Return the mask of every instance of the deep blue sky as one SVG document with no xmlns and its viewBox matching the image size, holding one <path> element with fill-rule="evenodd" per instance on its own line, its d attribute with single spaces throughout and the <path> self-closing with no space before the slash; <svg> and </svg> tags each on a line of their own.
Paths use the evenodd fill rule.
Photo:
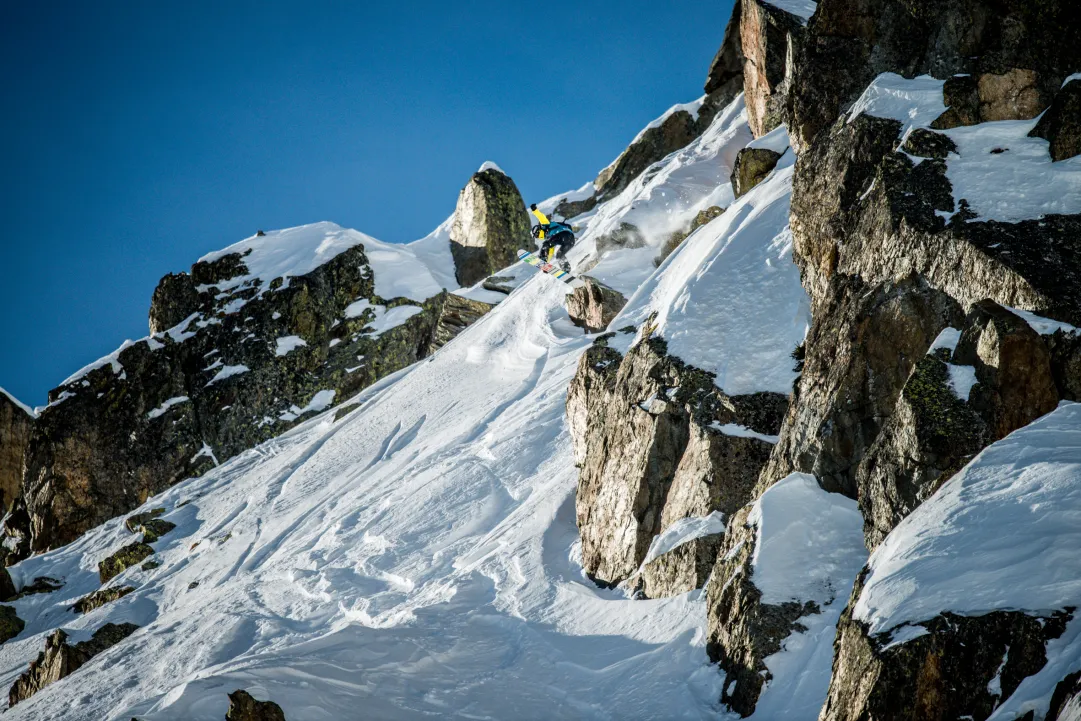
<svg viewBox="0 0 1081 721">
<path fill-rule="evenodd" d="M 46 393 L 72 372 L 129 339 L 144 336 L 150 295 L 162 274 L 188 269 L 199 256 L 263 229 L 330 220 L 391 242 L 423 237 L 452 211 L 460 188 L 485 159 L 494 160 L 515 179 L 528 203 L 590 181 L 647 122 L 673 104 L 698 97 L 730 11 L 731 0 L 670 3 L 640 0 L 530 4 L 499 2 L 140 2 L 5 3 L 0 31 L 0 238 L 0 385 L 31 405 L 45 403 Z"/>
</svg>

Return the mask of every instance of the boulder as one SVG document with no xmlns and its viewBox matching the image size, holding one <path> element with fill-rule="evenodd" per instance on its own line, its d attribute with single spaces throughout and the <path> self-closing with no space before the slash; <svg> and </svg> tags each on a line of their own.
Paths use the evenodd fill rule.
<svg viewBox="0 0 1081 721">
<path fill-rule="evenodd" d="M 54 631 L 46 640 L 45 650 L 38 655 L 37 659 L 31 662 L 28 670 L 17 679 L 9 691 L 9 705 L 13 706 L 29 698 L 45 687 L 70 675 L 78 670 L 95 656 L 117 644 L 137 630 L 138 626 L 129 623 L 119 624 L 108 623 L 97 630 L 90 639 L 73 645 L 67 643 L 67 635 L 61 628 Z"/>
<path fill-rule="evenodd" d="M 1081 79 L 1074 79 L 1067 83 L 1055 96 L 1050 106 L 1029 135 L 1049 140 L 1049 151 L 1053 161 L 1060 161 L 1081 154 Z"/>
<path fill-rule="evenodd" d="M 228 695 L 230 704 L 226 717 L 226 721 L 285 721 L 285 714 L 277 704 L 270 701 L 261 702 L 256 700 L 246 691 L 238 689 Z"/>
<path fill-rule="evenodd" d="M 0 513 L 6 513 L 11 510 L 15 502 L 21 495 L 21 487 L 24 463 L 24 455 L 30 439 L 34 418 L 23 405 L 17 402 L 0 388 Z"/>
<path fill-rule="evenodd" d="M 513 180 L 496 168 L 489 167 L 474 174 L 460 193 L 450 231 L 450 246 L 455 265 L 456 279 L 461 286 L 471 286 L 517 261 L 517 249 L 531 247 L 530 224 L 523 200 Z"/>
<path fill-rule="evenodd" d="M 626 304 L 627 299 L 618 291 L 589 276 L 579 276 L 584 284 L 576 288 L 566 299 L 567 310 L 573 323 L 591 333 L 602 332 Z"/>
<path fill-rule="evenodd" d="M 83 614 L 88 613 L 129 594 L 136 590 L 131 586 L 120 586 L 101 589 L 79 599 L 71 608 L 76 613 Z"/>
<path fill-rule="evenodd" d="M 452 293 L 448 293 L 440 311 L 429 350 L 430 353 L 436 351 L 494 308 L 493 304 L 467 298 Z"/>
<path fill-rule="evenodd" d="M 743 148 L 737 155 L 731 176 L 731 181 L 735 197 L 739 198 L 766 178 L 776 165 L 783 154 L 764 148 Z"/>
<path fill-rule="evenodd" d="M 133 542 L 115 552 L 99 563 L 99 581 L 104 584 L 121 573 L 128 568 L 137 565 L 154 554 L 154 549 L 144 542 Z"/>
<path fill-rule="evenodd" d="M 943 88 L 944 103 L 949 109 L 932 123 L 932 128 L 943 129 L 992 121 L 1030 119 L 1040 114 L 1051 101 L 1044 83 L 1040 83 L 1036 72 L 1030 69 L 1012 68 L 1004 72 L 954 76 L 947 80 Z"/>
</svg>

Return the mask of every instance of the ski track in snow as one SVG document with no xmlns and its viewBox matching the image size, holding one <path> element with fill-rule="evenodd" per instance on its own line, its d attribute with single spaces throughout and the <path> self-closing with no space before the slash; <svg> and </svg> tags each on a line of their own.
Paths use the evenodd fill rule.
<svg viewBox="0 0 1081 721">
<path fill-rule="evenodd" d="M 577 537 L 573 504 L 576 475 L 564 420 L 565 394 L 579 356 L 591 341 L 565 316 L 562 285 L 540 275 L 430 359 L 385 379 L 360 395 L 361 407 L 337 422 L 325 414 L 145 503 L 143 508 L 164 507 L 177 528 L 154 545 L 161 568 L 128 570 L 109 585 L 135 585 L 137 591 L 82 617 L 68 610 L 73 601 L 99 588 L 96 563 L 133 539 L 117 517 L 72 544 L 12 567 L 23 583 L 43 574 L 65 579 L 64 589 L 13 602 L 28 628 L 0 648 L 0 683 L 10 685 L 42 648 L 47 634 L 60 625 L 78 642 L 106 622 L 132 622 L 142 626 L 131 638 L 9 711 L 9 719 L 221 720 L 228 706 L 226 694 L 239 687 L 280 704 L 291 721 L 344 718 L 401 719 L 440 716 L 479 718 L 717 718 L 722 674 L 708 664 L 704 649 L 705 609 L 701 591 L 658 601 L 633 601 L 591 585 L 571 556 Z"/>
</svg>

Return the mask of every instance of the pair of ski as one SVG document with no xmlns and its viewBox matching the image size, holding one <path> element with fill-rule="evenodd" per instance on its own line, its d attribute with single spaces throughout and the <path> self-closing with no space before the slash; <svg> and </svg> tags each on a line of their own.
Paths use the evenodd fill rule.
<svg viewBox="0 0 1081 721">
<path fill-rule="evenodd" d="M 572 284 L 577 280 L 575 276 L 555 265 L 549 262 L 542 260 L 536 253 L 523 250 L 519 250 L 517 254 L 519 259 L 529 264 L 550 275 L 559 279 L 568 284 Z"/>
</svg>

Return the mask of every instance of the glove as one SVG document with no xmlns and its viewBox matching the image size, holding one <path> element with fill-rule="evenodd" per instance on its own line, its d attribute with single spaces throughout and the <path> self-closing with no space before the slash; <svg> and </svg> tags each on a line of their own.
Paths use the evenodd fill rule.
<svg viewBox="0 0 1081 721">
<path fill-rule="evenodd" d="M 537 206 L 534 202 L 534 204 L 531 204 L 530 209 L 531 211 L 535 211 L 537 210 Z"/>
</svg>

